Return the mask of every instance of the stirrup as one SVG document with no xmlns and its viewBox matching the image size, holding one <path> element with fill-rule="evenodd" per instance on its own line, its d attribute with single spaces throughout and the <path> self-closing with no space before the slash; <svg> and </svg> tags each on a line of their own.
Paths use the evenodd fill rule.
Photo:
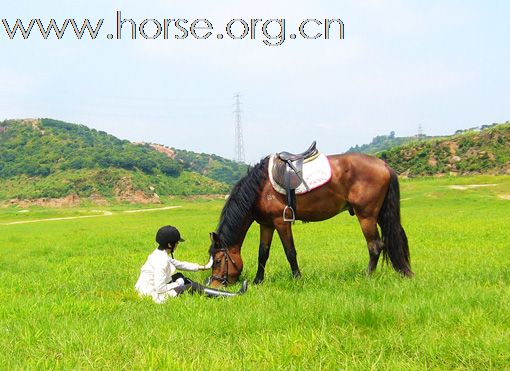
<svg viewBox="0 0 510 371">
<path fill-rule="evenodd" d="M 283 221 L 286 222 L 295 222 L 295 214 L 294 210 L 291 206 L 287 205 L 284 209 L 283 214 Z M 286 218 L 286 213 L 288 209 L 291 211 L 291 218 Z"/>
</svg>

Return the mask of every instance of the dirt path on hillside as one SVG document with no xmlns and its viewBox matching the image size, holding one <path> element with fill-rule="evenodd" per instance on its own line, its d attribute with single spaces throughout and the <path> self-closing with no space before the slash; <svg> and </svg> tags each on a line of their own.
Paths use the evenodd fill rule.
<svg viewBox="0 0 510 371">
<path fill-rule="evenodd" d="M 91 218 L 104 217 L 121 214 L 132 213 L 148 212 L 157 211 L 168 210 L 183 207 L 181 206 L 168 206 L 168 207 L 145 209 L 127 210 L 118 213 L 107 211 L 102 211 L 102 214 L 81 216 L 67 217 L 51 218 L 20 221 L 4 223 L 0 223 L 2 226 L 23 224 L 36 223 L 40 222 L 55 221 L 69 220 Z"/>
<path fill-rule="evenodd" d="M 499 185 L 497 184 L 472 184 L 468 185 L 451 185 L 447 187 L 453 189 L 458 190 L 463 190 L 479 188 L 484 187 L 493 187 Z"/>
</svg>

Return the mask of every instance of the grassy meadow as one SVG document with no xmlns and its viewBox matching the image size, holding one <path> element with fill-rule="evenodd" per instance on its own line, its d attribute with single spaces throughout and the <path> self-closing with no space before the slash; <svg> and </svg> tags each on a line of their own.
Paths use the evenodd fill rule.
<svg viewBox="0 0 510 371">
<path fill-rule="evenodd" d="M 180 245 L 175 257 L 182 260 L 207 262 L 208 233 L 215 229 L 223 203 L 219 200 L 169 200 L 164 206 L 182 206 L 174 209 L 127 213 L 133 206 L 85 206 L 75 209 L 52 209 L 32 208 L 27 212 L 13 207 L 0 209 L 0 368 L 9 369 L 265 369 L 510 369 L 510 176 L 479 176 L 474 177 L 401 180 L 403 224 L 409 238 L 414 279 L 402 279 L 389 267 L 381 264 L 373 277 L 364 275 L 369 255 L 357 220 L 346 213 L 324 222 L 294 225 L 294 232 L 302 278 L 293 281 L 280 241 L 275 237 L 263 285 L 250 285 L 247 295 L 230 299 L 215 299 L 186 295 L 160 305 L 138 297 L 133 287 L 147 255 L 155 248 L 154 234 L 161 225 L 172 224 L 178 226 L 187 242 Z M 242 276 L 251 282 L 256 274 L 258 247 L 258 227 L 255 223 L 249 233 L 242 250 L 245 268 Z M 108 210 L 112 215 L 21 224 L 11 223 L 41 219 L 105 214 Z M 203 281 L 210 272 L 188 273 L 194 279 Z"/>
</svg>

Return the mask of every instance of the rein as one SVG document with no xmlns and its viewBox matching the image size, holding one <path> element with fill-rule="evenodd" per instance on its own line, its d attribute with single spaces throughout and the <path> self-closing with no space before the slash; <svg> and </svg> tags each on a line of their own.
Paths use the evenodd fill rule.
<svg viewBox="0 0 510 371">
<path fill-rule="evenodd" d="M 230 260 L 235 269 L 238 274 L 240 271 L 236 263 L 232 258 L 229 253 L 227 248 L 226 247 L 222 247 L 220 248 L 215 250 L 215 252 L 220 251 L 224 252 L 224 265 L 225 267 L 223 276 L 213 275 L 211 277 L 212 280 L 216 280 L 220 282 L 223 286 L 228 284 L 228 261 Z"/>
</svg>

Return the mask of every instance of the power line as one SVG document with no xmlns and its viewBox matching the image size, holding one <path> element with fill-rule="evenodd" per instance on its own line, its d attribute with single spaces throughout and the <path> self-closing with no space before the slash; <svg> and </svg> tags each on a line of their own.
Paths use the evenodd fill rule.
<svg viewBox="0 0 510 371">
<path fill-rule="evenodd" d="M 241 107 L 240 98 L 240 94 L 238 93 L 234 96 L 235 100 L 235 109 L 234 113 L 235 117 L 235 150 L 234 161 L 241 163 L 245 163 L 244 143 L 243 138 L 241 118 L 241 112 L 240 105 Z"/>
</svg>

